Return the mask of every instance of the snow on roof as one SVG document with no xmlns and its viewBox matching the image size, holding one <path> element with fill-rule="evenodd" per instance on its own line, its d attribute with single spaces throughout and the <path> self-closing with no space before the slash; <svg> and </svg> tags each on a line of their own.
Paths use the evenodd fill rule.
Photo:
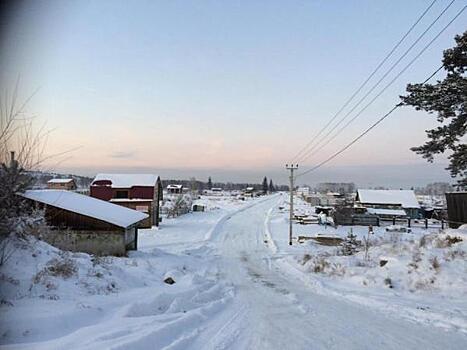
<svg viewBox="0 0 467 350">
<path fill-rule="evenodd" d="M 51 179 L 47 182 L 50 183 L 68 183 L 72 181 L 75 181 L 71 178 L 62 179 L 60 178 L 54 178 L 56 179 Z"/>
<path fill-rule="evenodd" d="M 111 187 L 116 188 L 129 188 L 133 186 L 149 186 L 154 187 L 157 181 L 158 176 L 153 174 L 97 174 L 93 181 L 93 182 L 106 180 L 111 181 L 112 184 Z"/>
<path fill-rule="evenodd" d="M 26 198 L 52 206 L 104 221 L 117 226 L 125 228 L 142 220 L 149 216 L 143 213 L 101 200 L 91 197 L 73 192 L 61 190 L 29 190 L 20 195 Z"/>
<path fill-rule="evenodd" d="M 151 202 L 154 200 L 150 199 L 130 198 L 113 198 L 108 201 L 113 202 L 126 203 L 133 202 Z"/>
<path fill-rule="evenodd" d="M 182 189 L 183 187 L 183 185 L 179 184 L 169 184 L 167 187 L 167 189 Z"/>
<path fill-rule="evenodd" d="M 415 194 L 413 190 L 372 190 L 364 189 L 362 190 L 358 190 L 358 198 L 361 203 L 372 204 L 389 204 L 400 205 L 404 208 L 421 208 L 416 198 Z"/>
<path fill-rule="evenodd" d="M 407 216 L 406 212 L 404 210 L 398 209 L 385 209 L 371 208 L 367 208 L 367 212 L 371 214 L 380 215 L 400 216 Z"/>
</svg>

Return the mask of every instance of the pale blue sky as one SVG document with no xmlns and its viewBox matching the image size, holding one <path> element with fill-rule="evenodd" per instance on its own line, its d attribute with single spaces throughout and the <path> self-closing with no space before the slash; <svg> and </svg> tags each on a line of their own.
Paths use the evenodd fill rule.
<svg viewBox="0 0 467 350">
<path fill-rule="evenodd" d="M 201 177 L 211 172 L 223 173 L 219 180 L 230 180 L 221 170 L 233 170 L 232 179 L 255 181 L 260 172 L 276 174 L 279 182 L 286 179 L 281 168 L 331 117 L 405 32 L 431 1 L 322 1 L 25 1 L 8 24 L 1 50 L 2 85 L 9 87 L 19 74 L 21 78 L 21 93 L 25 96 L 40 88 L 27 109 L 56 130 L 51 136 L 49 144 L 51 150 L 82 147 L 57 168 L 90 174 L 102 170 L 128 171 L 132 167 L 160 170 L 171 177 L 188 177 L 191 171 Z M 376 130 L 324 170 L 313 174 L 302 180 L 309 183 L 343 177 L 342 167 L 419 164 L 424 162 L 408 149 L 423 142 L 425 129 L 435 125 L 435 119 L 404 108 L 396 113 Z M 334 143 L 303 166 L 313 164 L 344 144 L 397 102 L 407 82 L 421 81 L 439 66 L 443 49 L 454 46 L 453 36 L 466 29 L 467 17 L 465 12 L 406 73 Z M 466 1 L 458 0 L 409 57 L 406 62 L 464 5 Z M 399 53 L 435 18 L 448 2 L 439 0 L 420 24 Z M 445 178 L 438 166 L 428 167 L 426 180 L 413 177 L 413 183 L 426 181 L 436 173 L 438 179 Z M 354 181 L 360 182 L 358 173 L 353 172 Z M 363 170 L 361 180 L 369 174 Z"/>
</svg>

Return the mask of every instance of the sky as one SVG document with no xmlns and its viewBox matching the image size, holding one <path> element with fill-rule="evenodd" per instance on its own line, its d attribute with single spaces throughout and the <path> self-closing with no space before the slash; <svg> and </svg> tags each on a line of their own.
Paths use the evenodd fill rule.
<svg viewBox="0 0 467 350">
<path fill-rule="evenodd" d="M 264 175 L 281 183 L 288 181 L 285 166 L 304 145 L 308 143 L 353 93 L 432 1 L 368 0 L 348 1 L 33 1 L 22 0 L 2 13 L 0 55 L 2 91 L 11 91 L 19 77 L 19 95 L 24 99 L 34 94 L 27 106 L 27 112 L 35 116 L 38 124 L 53 130 L 48 139 L 48 153 L 73 149 L 64 159 L 48 164 L 53 170 L 89 175 L 99 172 L 155 172 L 169 178 L 188 178 L 194 176 L 203 180 L 210 175 L 217 181 L 260 182 Z M 350 149 L 324 167 L 299 179 L 299 183 L 348 180 L 364 185 L 415 186 L 434 181 L 449 181 L 446 157 L 439 157 L 432 166 L 408 149 L 424 142 L 426 129 L 436 126 L 436 117 L 404 107 L 398 110 L 373 131 Z M 399 101 L 407 83 L 422 81 L 440 65 L 443 50 L 454 45 L 453 37 L 466 29 L 467 12 L 464 12 L 402 76 L 333 142 L 299 165 L 304 170 L 318 163 L 347 143 Z M 392 73 L 398 73 L 466 3 L 457 0 L 437 23 Z M 384 68 L 388 68 L 447 5 L 448 1 L 438 0 Z M 384 69 L 375 78 L 374 82 L 384 73 Z M 442 71 L 435 78 L 443 78 Z"/>
</svg>

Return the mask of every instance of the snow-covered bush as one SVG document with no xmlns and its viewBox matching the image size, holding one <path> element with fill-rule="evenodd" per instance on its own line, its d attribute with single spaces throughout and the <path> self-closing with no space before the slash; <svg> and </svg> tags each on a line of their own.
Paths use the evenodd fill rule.
<svg viewBox="0 0 467 350">
<path fill-rule="evenodd" d="M 167 215 L 167 217 L 176 217 L 187 213 L 191 211 L 192 203 L 192 198 L 190 194 L 180 194 L 175 197 L 169 198 L 164 202 L 163 206 L 163 210 Z"/>
</svg>

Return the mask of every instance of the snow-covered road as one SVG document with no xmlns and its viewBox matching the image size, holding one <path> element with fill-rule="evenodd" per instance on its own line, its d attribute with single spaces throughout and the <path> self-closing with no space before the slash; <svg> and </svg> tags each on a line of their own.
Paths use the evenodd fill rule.
<svg viewBox="0 0 467 350">
<path fill-rule="evenodd" d="M 219 262 L 219 277 L 234 285 L 235 297 L 229 308 L 212 319 L 202 333 L 192 345 L 193 349 L 209 348 L 256 349 L 464 349 L 467 343 L 465 334 L 424 326 L 401 319 L 395 315 L 391 317 L 369 308 L 343 300 L 314 293 L 304 285 L 302 281 L 292 275 L 282 265 L 275 262 L 274 255 L 265 243 L 265 222 L 268 210 L 277 203 L 277 196 L 245 210 L 240 211 L 218 226 L 212 240 Z"/>
<path fill-rule="evenodd" d="M 383 310 L 356 303 L 312 285 L 308 275 L 289 264 L 284 257 L 288 250 L 284 246 L 281 229 L 274 232 L 280 249 L 271 238 L 271 213 L 283 200 L 281 195 L 273 195 L 205 213 L 192 213 L 176 219 L 165 220 L 163 229 L 142 231 L 140 238 L 139 251 L 131 253 L 129 258 L 114 258 L 95 267 L 86 254 L 75 255 L 81 274 L 66 281 L 54 280 L 57 284 L 57 297 L 49 300 L 47 292 L 40 290 L 46 297 L 35 297 L 28 291 L 24 292 L 27 297 L 16 299 L 14 307 L 3 307 L 1 349 L 117 349 L 121 350 L 152 349 L 404 349 L 467 349 L 467 333 L 411 321 L 387 310 Z M 29 260 L 43 264 L 56 253 L 49 245 L 38 258 L 25 251 Z M 116 291 L 105 293 L 90 293 L 90 287 L 108 282 L 115 284 Z M 177 283 L 170 286 L 162 282 L 166 275 L 174 277 Z M 100 277 L 93 277 L 99 267 Z"/>
</svg>

